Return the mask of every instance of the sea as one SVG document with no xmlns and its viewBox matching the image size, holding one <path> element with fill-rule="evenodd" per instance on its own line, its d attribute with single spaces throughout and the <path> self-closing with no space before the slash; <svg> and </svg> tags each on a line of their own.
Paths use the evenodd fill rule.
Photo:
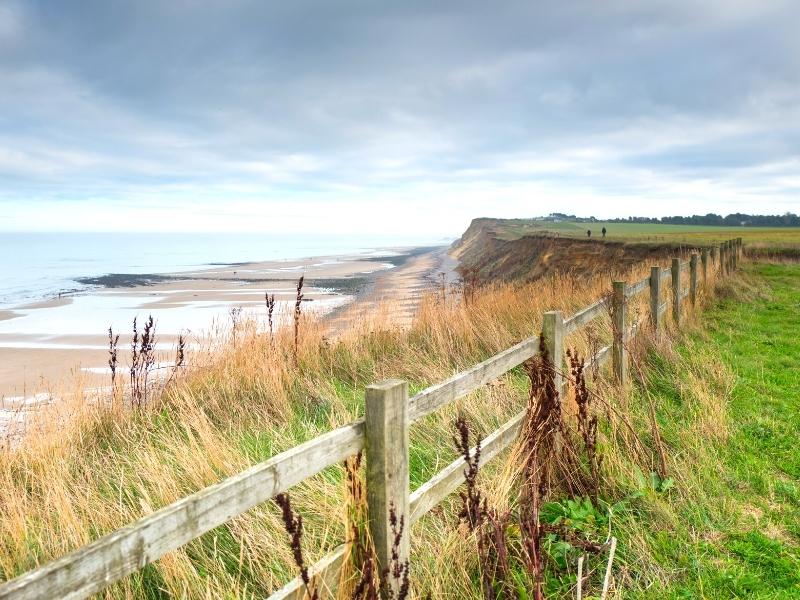
<svg viewBox="0 0 800 600">
<path fill-rule="evenodd" d="M 389 248 L 446 244 L 451 240 L 429 236 L 399 235 L 365 236 L 328 234 L 251 234 L 181 233 L 0 233 L 0 309 L 7 309 L 64 294 L 79 293 L 91 288 L 77 280 L 111 274 L 154 274 L 190 271 L 206 267 L 264 261 L 346 255 L 377 256 L 388 253 Z"/>
</svg>

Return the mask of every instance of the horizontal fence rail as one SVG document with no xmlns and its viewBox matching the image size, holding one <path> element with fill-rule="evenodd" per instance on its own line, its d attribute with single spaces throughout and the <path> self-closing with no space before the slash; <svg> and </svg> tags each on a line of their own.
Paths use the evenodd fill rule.
<svg viewBox="0 0 800 600">
<path fill-rule="evenodd" d="M 362 419 L 321 435 L 161 509 L 56 560 L 0 585 L 0 600 L 46 598 L 82 599 L 98 592 L 192 540 L 299 483 L 363 450 L 369 433 L 366 422 Z M 674 320 L 679 323 L 682 300 L 690 294 L 693 306 L 698 286 L 697 253 L 688 261 L 673 260 L 672 270 L 653 266 L 651 276 L 629 285 L 615 281 L 615 295 L 599 300 L 564 320 L 557 311 L 545 314 L 544 346 L 556 349 L 557 361 L 563 361 L 563 338 L 610 311 L 615 325 L 614 342 L 588 359 L 584 368 L 601 367 L 613 358 L 615 372 L 625 384 L 626 342 L 640 331 L 642 323 L 625 324 L 627 300 L 650 288 L 651 322 L 657 334 L 661 317 L 671 304 L 660 299 L 662 281 L 671 280 Z M 541 337 L 535 335 L 442 382 L 426 388 L 399 405 L 405 415 L 405 427 L 493 381 L 538 354 Z M 464 483 L 464 457 L 459 457 L 405 498 L 394 498 L 396 506 L 407 506 L 406 522 L 413 524 Z M 521 411 L 482 440 L 480 469 L 514 443 L 525 421 L 526 411 Z M 330 597 L 337 589 L 340 571 L 348 549 L 344 543 L 309 568 L 309 574 L 324 597 Z M 703 285 L 708 275 L 708 266 L 724 275 L 737 266 L 743 247 L 740 238 L 703 252 Z M 302 600 L 306 587 L 298 576 L 269 597 L 273 600 Z M 374 488 L 391 485 L 398 489 L 396 482 L 372 480 L 367 477 L 367 495 L 386 492 Z M 558 374 L 557 384 L 563 393 L 568 382 Z M 681 285 L 682 274 L 689 270 L 689 286 Z M 388 455 L 395 450 L 389 446 L 380 451 Z M 388 435 L 384 440 L 391 445 L 393 436 Z M 386 382 L 390 384 L 406 386 L 403 382 Z"/>
<path fill-rule="evenodd" d="M 425 389 L 409 399 L 409 418 L 412 422 L 420 419 L 436 411 L 440 407 L 450 403 L 457 399 L 494 380 L 534 356 L 538 350 L 539 337 L 531 337 L 508 349 L 440 383 Z"/>
<path fill-rule="evenodd" d="M 627 287 L 626 292 L 626 297 L 632 297 L 637 295 L 650 287 L 650 279 L 651 278 L 647 277 Z"/>
<path fill-rule="evenodd" d="M 160 557 L 325 469 L 359 452 L 364 447 L 364 424 L 363 420 L 329 432 L 293 448 L 236 475 L 184 498 L 55 561 L 0 586 L 0 599 L 82 598 L 102 590 L 110 584 L 156 560 Z"/>
<path fill-rule="evenodd" d="M 566 334 L 570 333 L 582 327 L 597 318 L 607 313 L 608 309 L 608 303 L 606 299 L 602 299 L 581 310 L 571 317 L 564 321 L 564 329 Z"/>
</svg>

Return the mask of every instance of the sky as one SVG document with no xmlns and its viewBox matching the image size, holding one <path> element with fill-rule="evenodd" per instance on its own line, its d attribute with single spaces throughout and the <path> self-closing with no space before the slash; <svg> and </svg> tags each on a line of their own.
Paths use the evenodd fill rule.
<svg viewBox="0 0 800 600">
<path fill-rule="evenodd" d="M 0 231 L 223 231 L 458 235 L 475 216 L 529 217 L 558 212 L 601 217 L 747 212 L 765 214 L 800 210 L 800 1 L 781 0 L 425 1 L 399 1 L 85 0 L 80 2 L 0 0 Z"/>
</svg>

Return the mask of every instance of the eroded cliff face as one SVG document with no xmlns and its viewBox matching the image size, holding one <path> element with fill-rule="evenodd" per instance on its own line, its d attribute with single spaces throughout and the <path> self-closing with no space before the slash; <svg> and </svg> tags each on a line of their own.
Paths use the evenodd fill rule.
<svg viewBox="0 0 800 600">
<path fill-rule="evenodd" d="M 666 244 L 629 243 L 560 237 L 548 232 L 527 234 L 515 238 L 513 221 L 481 218 L 473 221 L 460 239 L 451 246 L 450 254 L 459 260 L 458 271 L 464 279 L 476 279 L 481 283 L 496 281 L 531 281 L 555 272 L 570 273 L 579 276 L 601 273 L 624 273 L 637 264 L 658 261 L 675 255 L 676 247 Z"/>
</svg>

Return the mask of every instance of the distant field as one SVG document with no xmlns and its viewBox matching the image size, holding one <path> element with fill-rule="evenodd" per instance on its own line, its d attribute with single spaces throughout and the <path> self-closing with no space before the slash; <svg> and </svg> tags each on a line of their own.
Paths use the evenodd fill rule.
<svg viewBox="0 0 800 600">
<path fill-rule="evenodd" d="M 607 230 L 606 239 L 615 241 L 685 243 L 711 244 L 737 237 L 742 237 L 745 243 L 772 246 L 800 245 L 800 228 L 740 227 L 724 227 L 635 223 L 623 223 L 601 222 L 590 223 L 565 221 L 561 222 L 546 222 L 534 220 L 516 219 L 503 220 L 497 219 L 498 235 L 505 239 L 515 239 L 525 235 L 548 232 L 553 232 L 565 237 L 585 238 L 588 230 L 592 230 L 592 239 L 602 238 L 601 232 L 604 226 Z"/>
</svg>

